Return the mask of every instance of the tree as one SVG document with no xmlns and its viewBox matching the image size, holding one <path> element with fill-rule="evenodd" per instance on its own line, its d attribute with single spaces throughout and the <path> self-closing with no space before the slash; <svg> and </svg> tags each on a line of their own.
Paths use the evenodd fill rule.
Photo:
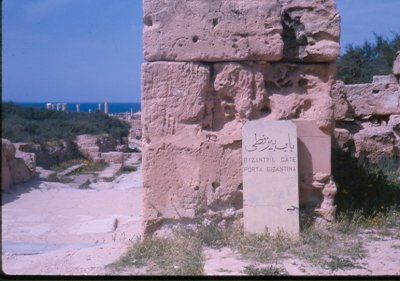
<svg viewBox="0 0 400 281">
<path fill-rule="evenodd" d="M 400 34 L 396 33 L 393 33 L 393 39 L 388 39 L 374 33 L 376 42 L 372 43 L 365 41 L 362 46 L 355 46 L 352 44 L 346 45 L 346 51 L 338 60 L 338 79 L 343 81 L 347 84 L 370 83 L 374 75 L 387 75 L 392 73 L 393 63 L 396 57 L 396 53 L 400 50 Z"/>
</svg>

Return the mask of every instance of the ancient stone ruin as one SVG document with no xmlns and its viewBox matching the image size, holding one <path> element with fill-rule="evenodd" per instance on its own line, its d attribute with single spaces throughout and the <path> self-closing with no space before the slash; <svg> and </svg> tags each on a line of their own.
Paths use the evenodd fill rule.
<svg viewBox="0 0 400 281">
<path fill-rule="evenodd" d="M 334 148 L 350 154 L 354 157 L 360 159 L 365 159 L 370 163 L 383 165 L 394 170 L 399 169 L 400 165 L 400 57 L 400 51 L 393 65 L 393 74 L 387 75 L 374 76 L 371 83 L 362 84 L 346 85 L 341 81 L 337 81 L 332 88 L 332 94 L 335 104 L 335 109 L 334 114 L 336 122 L 336 127 L 334 131 Z"/>
<path fill-rule="evenodd" d="M 2 148 L 1 152 L 2 158 L 1 162 L 2 164 L 2 179 L 1 186 L 2 190 L 8 190 L 11 185 L 13 185 L 26 182 L 36 177 L 36 155 L 33 153 L 29 153 L 25 151 L 25 144 L 21 143 L 17 143 L 13 144 L 8 139 L 2 139 Z"/>
<path fill-rule="evenodd" d="M 335 61 L 339 53 L 340 18 L 333 0 L 217 0 L 213 1 L 199 0 L 194 1 L 174 0 L 165 1 L 144 0 L 144 57 L 147 62 L 142 65 L 143 175 L 144 198 L 143 203 L 144 234 L 149 234 L 176 225 L 214 222 L 223 227 L 243 217 L 242 144 L 242 127 L 249 120 L 299 120 L 298 130 L 302 130 L 306 140 L 309 133 L 324 134 L 329 137 L 334 128 L 334 106 L 330 91 L 335 79 L 336 68 Z M 299 186 L 300 208 L 309 212 L 321 222 L 333 220 L 335 213 L 334 196 L 337 188 L 331 178 L 329 161 L 325 171 L 319 171 L 315 164 L 311 174 L 300 171 Z M 321 152 L 330 160 L 330 149 Z"/>
</svg>

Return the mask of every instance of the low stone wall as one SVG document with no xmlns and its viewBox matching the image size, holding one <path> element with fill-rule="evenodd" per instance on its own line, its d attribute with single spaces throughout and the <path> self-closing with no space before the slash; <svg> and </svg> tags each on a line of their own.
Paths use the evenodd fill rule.
<svg viewBox="0 0 400 281">
<path fill-rule="evenodd" d="M 106 153 L 116 151 L 117 143 L 112 137 L 107 134 L 97 135 L 90 135 L 86 134 L 84 135 L 80 135 L 76 138 L 74 142 L 78 150 L 82 156 L 93 161 L 102 161 L 103 158 L 101 157 L 102 153 Z M 109 158 L 107 154 L 107 159 Z"/>
<path fill-rule="evenodd" d="M 400 168 L 400 86 L 399 82 L 400 74 L 399 68 L 400 60 L 400 54 L 394 64 L 393 71 L 393 75 L 374 76 L 371 83 L 352 85 L 346 85 L 338 80 L 332 89 L 332 96 L 335 102 L 335 110 L 336 128 L 334 132 L 334 148 L 347 152 L 356 158 L 362 158 L 366 161 L 373 164 L 383 164 L 391 166 L 393 170 Z"/>
<path fill-rule="evenodd" d="M 45 145 L 31 143 L 22 145 L 19 149 L 25 152 L 34 153 L 36 156 L 36 164 L 47 169 L 54 165 L 55 165 L 61 162 L 76 158 L 80 155 L 79 154 L 75 146 L 71 141 L 60 140 L 58 141 L 49 142 Z"/>
</svg>

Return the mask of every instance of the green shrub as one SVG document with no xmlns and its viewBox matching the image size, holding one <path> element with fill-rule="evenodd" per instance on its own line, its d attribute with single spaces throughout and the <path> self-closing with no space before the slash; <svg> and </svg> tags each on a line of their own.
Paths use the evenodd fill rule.
<svg viewBox="0 0 400 281">
<path fill-rule="evenodd" d="M 392 74 L 392 69 L 393 63 L 396 57 L 396 53 L 400 48 L 400 34 L 396 33 L 393 33 L 393 37 L 389 39 L 383 37 L 375 34 L 375 42 L 367 42 L 366 40 L 362 46 L 347 45 L 345 53 L 338 58 L 338 79 L 343 81 L 347 84 L 370 83 L 374 75 L 383 75 Z"/>
<path fill-rule="evenodd" d="M 244 273 L 251 276 L 273 276 L 286 275 L 288 274 L 285 268 L 281 266 L 282 267 L 271 265 L 267 267 L 256 267 L 256 266 L 252 264 L 248 266 L 245 266 Z"/>
<path fill-rule="evenodd" d="M 332 150 L 332 173 L 338 188 L 336 199 L 339 215 L 342 211 L 344 213 L 353 212 L 356 210 L 363 210 L 364 215 L 368 216 L 377 211 L 385 212 L 400 201 L 400 185 L 396 177 L 400 175 L 397 166 L 393 165 L 393 162 L 384 159 L 376 165 L 372 165 L 367 161 L 353 158 L 349 153 L 344 153 L 337 150 Z"/>
<path fill-rule="evenodd" d="M 128 136 L 130 125 L 126 122 L 99 112 L 95 113 L 72 113 L 60 111 L 50 111 L 52 110 L 16 106 L 13 102 L 2 103 L 2 137 L 10 140 L 13 142 L 30 142 L 44 144 L 50 140 L 63 140 L 70 141 L 80 134 L 99 134 L 106 133 L 112 135 L 116 140 Z"/>
</svg>

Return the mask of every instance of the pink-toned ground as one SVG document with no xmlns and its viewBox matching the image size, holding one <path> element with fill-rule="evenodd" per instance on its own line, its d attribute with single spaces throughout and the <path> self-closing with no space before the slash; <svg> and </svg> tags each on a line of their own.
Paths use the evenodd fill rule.
<svg viewBox="0 0 400 281">
<path fill-rule="evenodd" d="M 131 240 L 140 233 L 141 211 L 141 173 L 139 171 L 129 174 L 124 174 L 118 177 L 112 182 L 100 182 L 91 185 L 94 189 L 80 189 L 72 188 L 65 184 L 36 181 L 13 187 L 9 193 L 3 193 L 2 200 L 2 269 L 5 274 L 54 275 L 102 275 L 107 273 L 104 267 L 118 259 L 126 250 Z"/>
<path fill-rule="evenodd" d="M 36 181 L 13 187 L 9 193 L 2 193 L 2 269 L 4 273 L 14 275 L 98 275 L 113 274 L 146 275 L 146 268 L 131 268 L 121 272 L 112 271 L 105 266 L 115 261 L 125 253 L 131 241 L 141 234 L 141 175 L 140 171 L 121 175 L 111 182 L 99 182 L 91 185 L 92 189 L 77 189 L 65 184 Z M 366 258 L 358 262 L 362 267 L 332 271 L 315 266 L 305 261 L 293 258 L 284 259 L 280 267 L 284 268 L 289 275 L 400 275 L 400 235 L 389 238 L 369 233 L 362 236 L 367 254 Z M 267 265 L 257 264 L 243 258 L 228 248 L 224 247 L 220 249 L 205 248 L 203 252 L 205 258 L 204 275 L 244 275 L 245 267 L 251 265 L 266 267 Z"/>
</svg>

